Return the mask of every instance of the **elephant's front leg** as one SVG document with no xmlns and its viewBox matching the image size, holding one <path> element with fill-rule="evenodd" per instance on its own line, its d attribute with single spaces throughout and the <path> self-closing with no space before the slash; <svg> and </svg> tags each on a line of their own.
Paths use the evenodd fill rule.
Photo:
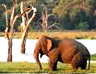
<svg viewBox="0 0 96 74">
<path fill-rule="evenodd" d="M 53 71 L 53 70 L 57 70 L 57 66 L 58 58 L 58 54 L 59 54 L 57 49 L 55 49 L 57 48 L 53 49 L 48 53 L 49 61 L 49 69 Z"/>
</svg>

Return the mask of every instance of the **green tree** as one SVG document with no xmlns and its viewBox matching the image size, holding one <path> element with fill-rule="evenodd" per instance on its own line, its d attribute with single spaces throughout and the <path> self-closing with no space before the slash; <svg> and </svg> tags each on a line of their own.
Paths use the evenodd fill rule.
<svg viewBox="0 0 96 74">
<path fill-rule="evenodd" d="M 88 13 L 89 11 L 89 13 L 93 11 L 94 5 L 94 1 L 96 4 L 96 1 L 94 0 L 59 0 L 59 4 L 54 8 L 53 12 L 58 14 L 60 16 L 64 16 L 65 14 L 70 13 L 71 16 L 75 16 L 75 14 L 78 10 L 82 10 Z M 74 15 L 73 13 L 74 11 Z"/>
<path fill-rule="evenodd" d="M 94 20 L 93 15 L 95 8 L 96 10 L 96 6 L 95 3 L 96 5 L 96 0 L 59 0 L 59 4 L 54 8 L 53 13 L 57 13 L 60 18 L 62 18 L 62 20 L 60 19 L 61 22 L 59 22 L 63 25 L 65 25 L 65 27 L 65 28 L 70 29 L 76 29 L 77 28 L 76 25 L 77 27 L 80 23 L 81 22 L 87 22 L 91 30 L 93 28 L 94 22 L 93 24 Z M 69 19 L 69 21 L 66 21 L 67 17 Z M 67 14 L 69 16 L 66 17 Z M 66 26 L 69 26 L 69 28 L 67 27 Z"/>
</svg>

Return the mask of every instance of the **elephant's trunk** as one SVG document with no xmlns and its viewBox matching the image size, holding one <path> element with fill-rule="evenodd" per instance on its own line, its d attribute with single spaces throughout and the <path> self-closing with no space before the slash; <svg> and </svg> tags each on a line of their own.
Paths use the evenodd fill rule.
<svg viewBox="0 0 96 74">
<path fill-rule="evenodd" d="M 35 54 L 33 55 L 35 59 L 38 66 L 38 69 L 41 70 L 42 68 L 39 58 L 38 54 Z"/>
<path fill-rule="evenodd" d="M 44 54 L 43 55 L 42 51 L 40 51 L 40 58 L 42 58 L 42 57 Z"/>
<path fill-rule="evenodd" d="M 39 58 L 39 54 L 40 52 L 39 41 L 38 43 L 37 41 L 36 46 L 34 50 L 34 54 L 33 55 L 35 59 L 38 66 L 38 69 L 41 70 L 42 68 Z"/>
</svg>

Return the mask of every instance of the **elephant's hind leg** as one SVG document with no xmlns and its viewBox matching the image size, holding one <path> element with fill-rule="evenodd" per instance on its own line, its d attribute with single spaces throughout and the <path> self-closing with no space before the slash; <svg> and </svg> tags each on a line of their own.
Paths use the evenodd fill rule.
<svg viewBox="0 0 96 74">
<path fill-rule="evenodd" d="M 73 69 L 77 70 L 79 66 L 81 57 L 79 51 L 78 54 L 77 52 L 75 56 L 74 54 L 74 57 L 72 59 L 71 64 L 73 68 Z"/>
<path fill-rule="evenodd" d="M 86 69 L 87 64 L 87 60 L 85 59 L 84 58 L 80 66 L 82 70 L 83 69 Z"/>
</svg>

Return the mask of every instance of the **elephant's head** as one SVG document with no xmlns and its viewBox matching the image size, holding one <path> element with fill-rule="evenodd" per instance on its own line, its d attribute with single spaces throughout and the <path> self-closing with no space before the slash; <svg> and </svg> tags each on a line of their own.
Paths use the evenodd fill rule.
<svg viewBox="0 0 96 74">
<path fill-rule="evenodd" d="M 42 56 L 42 55 L 46 54 L 47 56 L 47 54 L 50 50 L 52 46 L 52 42 L 51 39 L 46 36 L 41 36 L 41 38 L 37 41 L 34 51 L 34 55 L 33 55 L 38 65 L 39 69 L 42 69 L 41 64 L 39 60 L 39 53 L 41 58 Z"/>
</svg>

